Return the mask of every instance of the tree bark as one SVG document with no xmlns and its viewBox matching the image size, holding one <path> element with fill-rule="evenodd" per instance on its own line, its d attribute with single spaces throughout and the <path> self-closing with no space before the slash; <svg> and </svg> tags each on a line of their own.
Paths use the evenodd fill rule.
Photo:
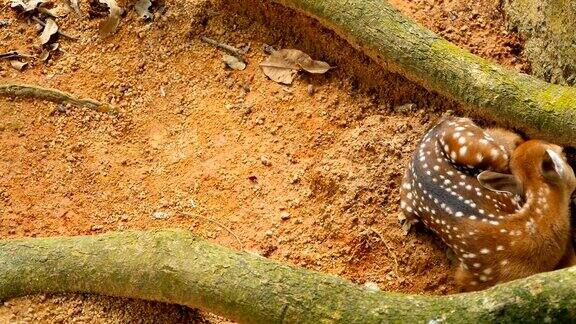
<svg viewBox="0 0 576 324">
<path fill-rule="evenodd" d="M 442 296 L 406 295 L 388 292 L 374 292 L 336 277 L 282 264 L 249 253 L 234 251 L 200 239 L 183 230 L 155 230 L 146 232 L 131 231 L 93 236 L 46 238 L 29 238 L 0 241 L 0 299 L 38 293 L 81 292 L 135 298 L 181 304 L 206 310 L 240 322 L 261 323 L 286 322 L 332 322 L 355 323 L 405 322 L 409 323 L 437 321 L 458 322 L 521 322 L 570 321 L 576 319 L 576 268 L 537 275 L 529 278 L 501 285 L 482 292 Z"/>
<path fill-rule="evenodd" d="M 432 90 L 459 102 L 472 113 L 480 117 L 522 130 L 532 137 L 545 139 L 559 144 L 576 146 L 576 88 L 551 84 L 530 76 L 509 70 L 478 57 L 458 47 L 407 18 L 382 0 L 271 0 L 316 19 L 388 69 L 398 72 Z"/>
<path fill-rule="evenodd" d="M 576 18 L 576 1 L 570 0 L 503 0 L 503 7 L 510 25 L 518 30 L 526 39 L 524 53 L 531 63 L 533 74 L 547 81 L 555 83 L 576 85 L 576 34 L 572 27 Z"/>
</svg>

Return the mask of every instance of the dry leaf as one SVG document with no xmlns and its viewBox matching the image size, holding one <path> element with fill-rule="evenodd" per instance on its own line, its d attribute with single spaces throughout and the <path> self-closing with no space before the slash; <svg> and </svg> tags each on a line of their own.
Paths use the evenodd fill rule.
<svg viewBox="0 0 576 324">
<path fill-rule="evenodd" d="M 25 3 L 21 0 L 11 0 L 10 3 L 11 8 L 14 8 L 20 10 L 25 11 L 26 7 L 27 9 L 27 4 Z"/>
<path fill-rule="evenodd" d="M 109 36 L 113 34 L 116 30 L 119 24 L 121 14 L 123 10 L 117 5 L 115 0 L 98 0 L 99 2 L 107 5 L 109 9 L 109 15 L 107 19 L 100 24 L 100 36 L 104 38 Z"/>
<path fill-rule="evenodd" d="M 39 57 L 41 61 L 47 61 L 53 52 L 57 50 L 59 47 L 59 43 L 55 43 L 48 44 L 48 48 L 44 48 L 42 51 L 42 52 Z"/>
<path fill-rule="evenodd" d="M 237 57 L 230 55 L 225 54 L 222 59 L 224 63 L 231 68 L 235 70 L 244 70 L 246 67 L 246 63 L 238 59 Z"/>
<path fill-rule="evenodd" d="M 303 69 L 309 73 L 322 74 L 328 71 L 332 67 L 328 63 L 321 61 L 314 60 L 308 55 L 298 50 L 293 50 L 287 49 L 289 50 L 282 50 L 279 52 L 284 52 L 287 59 L 291 59 Z"/>
<path fill-rule="evenodd" d="M 149 20 L 152 18 L 152 14 L 150 13 L 149 9 L 152 4 L 153 3 L 149 0 L 138 0 L 136 4 L 135 5 L 135 9 L 138 14 L 141 18 L 145 20 Z"/>
<path fill-rule="evenodd" d="M 66 17 L 70 12 L 70 8 L 67 6 L 56 6 L 55 8 L 49 9 L 43 8 L 39 8 L 39 12 L 53 18 L 59 18 Z"/>
<path fill-rule="evenodd" d="M 27 2 L 25 2 L 22 0 L 11 0 L 10 2 L 10 6 L 15 9 L 22 11 L 26 13 L 30 12 L 38 8 L 45 0 L 31 0 Z"/>
<path fill-rule="evenodd" d="M 42 52 L 39 57 L 41 61 L 47 61 L 50 55 L 50 51 L 46 49 L 43 49 Z"/>
<path fill-rule="evenodd" d="M 323 61 L 313 60 L 309 59 L 311 60 L 304 63 L 306 64 L 301 64 L 302 69 L 303 69 L 309 73 L 316 74 L 322 74 L 328 71 L 332 68 L 329 64 Z"/>
<path fill-rule="evenodd" d="M 264 73 L 273 81 L 285 84 L 291 84 L 296 73 L 302 69 L 310 73 L 324 73 L 331 69 L 330 65 L 325 62 L 312 60 L 310 56 L 299 50 L 293 49 L 283 49 L 274 52 L 263 62 L 260 65 Z"/>
<path fill-rule="evenodd" d="M 40 36 L 40 40 L 42 45 L 47 44 L 50 40 L 52 36 L 58 32 L 58 27 L 54 20 L 50 18 L 47 18 L 44 28 Z"/>
<path fill-rule="evenodd" d="M 72 9 L 79 15 L 81 14 L 78 2 L 78 0 L 69 0 L 69 4 Z"/>
<path fill-rule="evenodd" d="M 17 60 L 11 60 L 10 63 L 12 68 L 13 68 L 19 71 L 21 71 L 29 64 L 26 62 L 21 62 Z"/>
</svg>

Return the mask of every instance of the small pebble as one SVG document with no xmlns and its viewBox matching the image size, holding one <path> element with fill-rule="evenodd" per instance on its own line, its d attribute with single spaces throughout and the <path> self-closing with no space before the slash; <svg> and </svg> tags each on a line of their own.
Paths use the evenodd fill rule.
<svg viewBox="0 0 576 324">
<path fill-rule="evenodd" d="M 152 213 L 152 217 L 155 219 L 168 219 L 170 217 L 168 213 L 159 211 Z"/>
<path fill-rule="evenodd" d="M 93 225 L 91 228 L 92 231 L 98 231 L 103 229 L 103 226 L 101 225 Z"/>
<path fill-rule="evenodd" d="M 271 166 L 272 163 L 270 161 L 266 156 L 261 156 L 260 159 L 262 164 L 266 166 Z"/>
<path fill-rule="evenodd" d="M 287 212 L 282 212 L 280 216 L 282 220 L 285 220 L 283 221 L 290 219 L 291 217 L 291 215 Z"/>
<path fill-rule="evenodd" d="M 366 283 L 365 281 L 364 287 L 367 291 L 372 292 L 376 292 L 380 291 L 380 289 L 377 283 L 368 281 Z"/>
</svg>

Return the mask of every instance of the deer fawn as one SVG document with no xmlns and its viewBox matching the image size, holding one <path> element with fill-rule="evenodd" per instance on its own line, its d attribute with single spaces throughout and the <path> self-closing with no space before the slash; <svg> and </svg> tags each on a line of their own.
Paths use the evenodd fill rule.
<svg viewBox="0 0 576 324">
<path fill-rule="evenodd" d="M 454 252 L 460 262 L 456 275 L 457 284 L 466 291 L 483 289 L 499 283 L 525 277 L 534 274 L 576 264 L 576 258 L 571 241 L 570 226 L 569 199 L 576 186 L 574 172 L 564 159 L 560 147 L 542 141 L 532 140 L 523 143 L 502 131 L 507 147 L 496 142 L 494 138 L 467 119 L 450 117 L 440 122 L 425 135 L 411 162 L 402 186 L 401 205 L 408 224 L 414 223 L 420 220 L 443 240 Z M 509 169 L 512 174 L 498 173 Z"/>
</svg>

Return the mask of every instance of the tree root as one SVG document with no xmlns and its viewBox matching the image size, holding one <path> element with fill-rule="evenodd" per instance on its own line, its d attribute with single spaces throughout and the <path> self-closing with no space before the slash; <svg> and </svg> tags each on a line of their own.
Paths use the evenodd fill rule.
<svg viewBox="0 0 576 324">
<path fill-rule="evenodd" d="M 79 107 L 83 107 L 106 113 L 114 114 L 118 112 L 117 109 L 110 105 L 91 99 L 81 99 L 72 94 L 51 88 L 45 88 L 32 85 L 7 83 L 1 84 L 0 82 L 0 96 L 17 98 L 38 99 L 45 100 L 61 104 L 71 104 Z"/>
<path fill-rule="evenodd" d="M 576 88 L 551 84 L 534 77 L 512 71 L 478 57 L 458 47 L 409 19 L 384 1 L 380 0 L 270 0 L 302 13 L 317 20 L 325 26 L 331 29 L 354 46 L 388 69 L 395 71 L 431 90 L 458 101 L 469 112 L 479 117 L 521 130 L 532 137 L 545 139 L 563 145 L 576 146 Z"/>
<path fill-rule="evenodd" d="M 452 322 L 568 322 L 576 320 L 576 267 L 537 275 L 497 286 L 481 292 L 442 296 L 407 295 L 388 292 L 374 292 L 337 277 L 287 265 L 248 253 L 234 251 L 200 239 L 183 230 L 154 230 L 150 231 L 129 231 L 90 236 L 43 238 L 29 238 L 0 241 L 0 300 L 36 293 L 52 293 L 79 292 L 166 302 L 200 308 L 240 322 L 260 323 L 301 322 L 319 323 L 326 322 L 361 323 L 402 322 L 409 323 Z"/>
</svg>

